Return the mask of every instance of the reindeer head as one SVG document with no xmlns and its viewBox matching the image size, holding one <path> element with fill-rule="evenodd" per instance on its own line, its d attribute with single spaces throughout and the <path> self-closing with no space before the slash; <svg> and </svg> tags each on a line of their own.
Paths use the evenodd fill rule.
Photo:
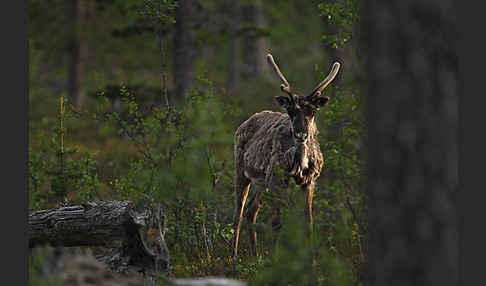
<svg viewBox="0 0 486 286">
<path fill-rule="evenodd" d="M 305 143 L 309 134 L 309 129 L 314 120 L 314 116 L 318 110 L 328 102 L 329 97 L 320 95 L 322 91 L 335 77 L 340 67 L 339 63 L 335 62 L 332 67 L 331 71 L 327 77 L 307 96 L 300 96 L 293 92 L 288 82 L 280 71 L 271 54 L 267 54 L 267 60 L 274 70 L 281 82 L 281 90 L 287 94 L 287 96 L 277 96 L 276 99 L 281 107 L 285 108 L 292 122 L 291 131 L 294 139 L 296 143 Z"/>
</svg>

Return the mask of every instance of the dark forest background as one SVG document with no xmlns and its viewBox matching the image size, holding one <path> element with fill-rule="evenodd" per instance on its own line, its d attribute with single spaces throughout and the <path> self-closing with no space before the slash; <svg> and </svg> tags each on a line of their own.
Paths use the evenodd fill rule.
<svg viewBox="0 0 486 286">
<path fill-rule="evenodd" d="M 378 44 L 385 33 L 404 36 L 385 40 L 400 45 L 424 31 L 423 41 L 431 34 L 442 34 L 443 23 L 449 23 L 449 9 L 414 3 L 401 9 L 378 2 L 375 10 L 366 10 L 358 0 L 307 1 L 209 0 L 198 1 L 150 0 L 29 0 L 29 211 L 56 207 L 65 200 L 72 204 L 95 200 L 131 200 L 141 206 L 160 204 L 164 210 L 168 231 L 166 237 L 171 256 L 172 277 L 223 276 L 245 280 L 252 285 L 365 285 L 368 258 L 368 218 L 379 220 L 374 215 L 367 217 L 367 196 L 372 195 L 375 208 L 402 206 L 401 199 L 385 198 L 364 190 L 373 183 L 365 180 L 371 167 L 371 180 L 383 181 L 392 194 L 401 194 L 401 187 L 412 175 L 417 193 L 427 188 L 427 178 L 408 174 L 400 165 L 415 171 L 422 161 L 401 162 L 394 151 L 387 153 L 397 165 L 384 162 L 385 180 L 378 175 L 380 161 L 371 161 L 376 165 L 365 165 L 365 151 L 375 147 L 375 153 L 400 145 L 385 140 L 371 145 L 367 133 L 370 126 L 378 130 L 374 138 L 402 138 L 403 134 L 416 134 L 419 142 L 422 131 L 413 133 L 416 120 L 426 122 L 435 109 L 417 95 L 429 94 L 437 86 L 412 88 L 418 97 L 406 97 L 412 92 L 400 77 L 415 72 L 436 80 L 435 70 L 421 73 L 413 68 L 394 73 L 393 67 L 403 65 L 403 60 L 379 61 L 374 66 L 365 61 L 371 50 L 387 51 L 388 46 L 365 45 L 373 38 Z M 262 110 L 280 111 L 274 97 L 280 95 L 279 82 L 266 62 L 266 53 L 271 53 L 297 93 L 307 94 L 327 75 L 334 60 L 342 63 L 339 75 L 324 92 L 332 99 L 315 117 L 325 166 L 317 183 L 314 201 L 314 231 L 312 237 L 305 236 L 297 190 L 290 188 L 282 197 L 284 227 L 275 245 L 270 229 L 270 209 L 264 205 L 258 221 L 259 257 L 250 257 L 248 232 L 243 228 L 239 261 L 232 261 L 231 252 L 233 205 L 233 135 L 238 126 L 251 115 Z M 430 145 L 405 145 L 404 158 L 420 157 L 449 138 L 446 150 L 455 150 L 455 128 L 451 128 Z M 392 77 L 405 93 L 401 99 L 385 101 L 380 88 L 374 101 L 365 101 L 366 92 Z M 433 155 L 444 160 L 449 175 L 438 178 L 434 190 L 455 191 L 454 165 L 457 159 Z M 29 261 L 31 284 L 44 283 L 41 272 L 47 258 L 45 254 L 31 254 Z M 382 114 L 394 106 L 404 112 L 395 119 L 369 116 L 365 124 L 365 110 Z M 446 49 L 431 64 L 441 63 L 442 57 L 452 58 L 452 73 L 440 73 L 445 79 L 455 78 L 455 55 Z M 386 28 L 403 25 L 408 18 L 416 18 L 415 34 Z M 454 127 L 455 92 L 446 99 L 449 109 L 445 115 Z M 409 191 L 410 212 L 430 207 L 423 203 L 416 208 L 414 191 Z M 406 113 L 412 102 L 425 105 L 422 113 Z M 364 37 L 363 27 L 376 28 L 375 37 Z M 387 133 L 393 126 L 404 131 L 399 134 Z M 442 102 L 440 89 L 431 103 Z M 427 127 L 427 132 L 437 132 L 436 122 Z M 376 78 L 371 81 L 363 75 L 371 70 Z M 401 18 L 392 16 L 401 11 L 412 11 Z M 424 57 L 419 54 L 410 56 L 420 63 Z M 373 19 L 383 20 L 382 25 L 372 26 Z M 269 191 L 264 200 L 276 200 Z M 435 222 L 426 219 L 425 229 Z M 433 194 L 424 201 L 437 201 Z M 455 242 L 453 235 L 444 245 Z M 398 128 L 403 119 L 406 123 L 403 129 Z M 100 249 L 84 249 L 96 254 Z M 381 130 L 378 125 L 392 122 Z M 399 248 L 397 261 L 405 248 Z M 419 211 L 420 220 L 428 215 Z M 383 51 L 379 56 L 393 56 Z M 405 217 L 397 215 L 396 222 Z"/>
</svg>

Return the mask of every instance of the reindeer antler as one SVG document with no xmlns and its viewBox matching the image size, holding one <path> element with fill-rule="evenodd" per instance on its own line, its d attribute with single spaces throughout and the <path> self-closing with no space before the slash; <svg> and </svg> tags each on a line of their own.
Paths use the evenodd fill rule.
<svg viewBox="0 0 486 286">
<path fill-rule="evenodd" d="M 325 89 L 335 77 L 336 76 L 338 72 L 340 67 L 340 63 L 339 62 L 335 62 L 333 65 L 331 70 L 327 77 L 313 90 L 309 96 L 311 97 L 316 96 L 320 96 L 321 93 L 323 89 Z"/>
<path fill-rule="evenodd" d="M 290 85 L 281 72 L 275 62 L 271 54 L 267 54 L 267 59 L 268 63 L 272 66 L 274 71 L 279 78 L 282 84 L 280 86 L 281 90 L 285 92 L 289 95 L 291 99 L 293 99 L 292 92 Z"/>
</svg>

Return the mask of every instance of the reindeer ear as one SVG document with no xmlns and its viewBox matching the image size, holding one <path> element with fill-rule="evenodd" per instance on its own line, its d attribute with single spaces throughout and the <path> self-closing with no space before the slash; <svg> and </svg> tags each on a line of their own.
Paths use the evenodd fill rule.
<svg viewBox="0 0 486 286">
<path fill-rule="evenodd" d="M 288 97 L 284 96 L 278 96 L 274 98 L 278 101 L 278 102 L 280 106 L 284 108 L 288 108 L 290 105 L 290 99 Z"/>
<path fill-rule="evenodd" d="M 318 109 L 325 105 L 329 101 L 329 97 L 325 96 L 320 96 L 322 97 L 318 97 L 312 100 L 312 104 L 318 108 Z"/>
</svg>

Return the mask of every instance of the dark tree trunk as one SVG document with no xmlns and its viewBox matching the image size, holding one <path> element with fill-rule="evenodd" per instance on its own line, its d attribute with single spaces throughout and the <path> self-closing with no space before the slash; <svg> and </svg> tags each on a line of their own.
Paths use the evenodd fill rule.
<svg viewBox="0 0 486 286">
<path fill-rule="evenodd" d="M 242 24 L 246 31 L 243 33 L 242 46 L 242 56 L 243 60 L 242 71 L 242 78 L 247 79 L 258 77 L 263 72 L 263 67 L 266 63 L 265 39 L 261 34 L 260 29 L 264 28 L 264 23 L 263 2 L 259 1 L 249 1 L 241 5 L 241 10 Z"/>
<path fill-rule="evenodd" d="M 68 89 L 71 100 L 70 101 L 81 107 L 84 104 L 86 95 L 83 84 L 84 76 L 84 61 L 85 43 L 84 43 L 81 30 L 86 16 L 86 5 L 85 0 L 72 0 L 69 4 L 70 13 L 69 13 L 71 24 L 71 37 L 69 50 L 70 56 Z"/>
<path fill-rule="evenodd" d="M 116 270 L 122 272 L 134 271 L 138 272 L 143 271 L 146 277 L 154 279 L 158 273 L 169 274 L 169 254 L 164 238 L 164 230 L 161 229 L 160 222 L 154 219 L 158 215 L 150 210 L 137 211 L 133 203 L 126 201 L 114 201 L 112 202 L 90 202 L 75 206 L 69 206 L 56 209 L 38 211 L 30 214 L 28 228 L 29 244 L 30 248 L 47 244 L 58 247 L 81 246 L 99 246 L 113 248 L 111 253 L 99 258 Z"/>
<path fill-rule="evenodd" d="M 196 34 L 193 26 L 194 22 L 195 13 L 194 9 L 195 1 L 191 0 L 182 0 L 178 2 L 179 6 L 176 10 L 175 17 L 176 21 L 175 25 L 174 44 L 174 101 L 177 103 L 182 103 L 186 92 L 191 88 L 195 78 L 194 63 L 196 52 Z"/>
<path fill-rule="evenodd" d="M 239 19 L 240 15 L 239 10 L 238 0 L 231 0 L 229 13 L 231 18 L 229 19 L 230 25 L 230 30 L 231 36 L 229 48 L 228 71 L 227 85 L 227 89 L 230 93 L 237 87 L 238 83 L 238 79 L 239 73 L 237 64 L 238 62 L 238 41 L 237 32 L 239 24 Z"/>
<path fill-rule="evenodd" d="M 367 110 L 369 144 L 368 179 L 369 239 L 367 244 L 369 285 L 381 286 L 400 285 L 458 285 L 458 231 L 455 201 L 458 185 L 457 154 L 457 135 L 458 67 L 455 43 L 456 33 L 452 0 L 436 1 L 424 0 L 420 1 L 375 0 L 367 1 L 364 20 L 367 32 L 364 50 L 368 51 Z"/>
</svg>

